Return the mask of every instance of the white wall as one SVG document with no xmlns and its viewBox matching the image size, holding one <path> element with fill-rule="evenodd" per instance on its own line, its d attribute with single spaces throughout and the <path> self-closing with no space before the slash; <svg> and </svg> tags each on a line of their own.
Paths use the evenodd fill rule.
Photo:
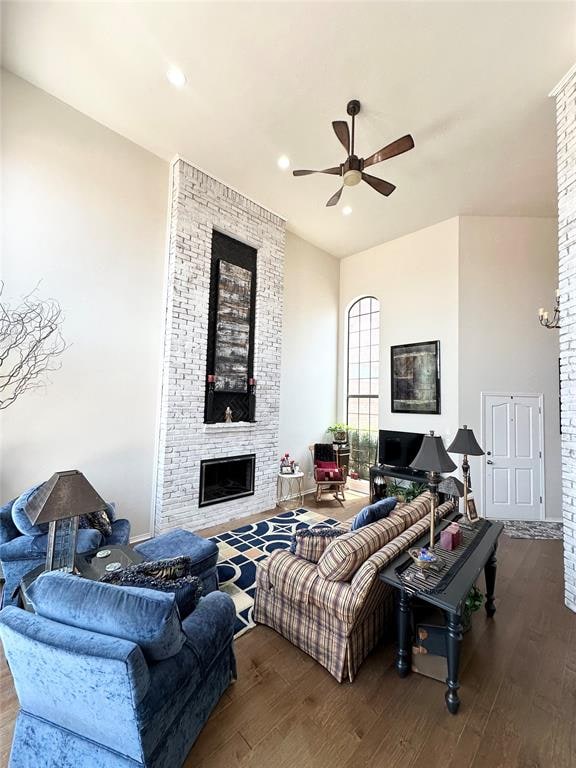
<svg viewBox="0 0 576 768">
<path fill-rule="evenodd" d="M 162 291 L 168 175 L 168 164 L 24 81 L 5 72 L 2 95 L 2 136 L 4 203 L 2 272 L 7 294 L 16 297 L 31 290 L 41 279 L 40 294 L 58 299 L 65 313 L 64 337 L 71 346 L 62 358 L 62 369 L 52 375 L 52 383 L 43 391 L 27 394 L 3 413 L 1 425 L 1 500 L 8 499 L 58 470 L 79 468 L 105 498 L 118 501 L 120 513 L 131 519 L 135 536 L 149 532 L 162 322 Z"/>
<path fill-rule="evenodd" d="M 339 264 L 338 260 L 288 231 L 286 240 L 284 286 L 284 316 L 282 348 L 280 423 L 280 449 L 282 453 L 289 451 L 307 474 L 305 481 L 306 488 L 312 488 L 312 465 L 308 445 L 329 440 L 325 429 L 336 420 L 336 387 L 339 284 Z"/>
<path fill-rule="evenodd" d="M 543 329 L 538 322 L 537 311 L 540 306 L 553 307 L 558 278 L 557 223 L 552 218 L 461 217 L 460 225 L 460 421 L 472 427 L 479 441 L 481 437 L 480 392 L 544 394 L 546 502 L 546 518 L 557 519 L 561 517 L 559 394 L 558 358 L 559 354 L 558 331 Z M 483 510 L 481 494 L 481 461 L 475 458 L 471 463 L 475 497 Z"/>
<path fill-rule="evenodd" d="M 360 296 L 371 295 L 380 300 L 380 428 L 425 432 L 432 429 L 446 440 L 452 436 L 458 425 L 458 219 L 454 218 L 341 260 L 340 277 L 340 320 L 339 413 L 345 421 L 346 312 L 350 304 Z M 395 414 L 391 413 L 390 370 L 390 347 L 394 344 L 440 340 L 441 398 L 441 415 Z"/>
</svg>

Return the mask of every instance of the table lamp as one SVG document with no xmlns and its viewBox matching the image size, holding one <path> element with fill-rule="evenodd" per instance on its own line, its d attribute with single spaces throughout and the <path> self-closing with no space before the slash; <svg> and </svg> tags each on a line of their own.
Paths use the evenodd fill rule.
<svg viewBox="0 0 576 768">
<path fill-rule="evenodd" d="M 49 523 L 47 553 L 45 569 L 73 572 L 78 530 L 79 516 L 106 509 L 106 503 L 95 490 L 82 473 L 77 470 L 57 472 L 37 490 L 25 511 L 32 524 Z"/>
<path fill-rule="evenodd" d="M 468 493 L 471 489 L 470 474 L 470 466 L 468 460 L 468 455 L 477 456 L 484 455 L 484 452 L 478 443 L 472 430 L 465 425 L 456 432 L 457 433 L 447 450 L 450 453 L 454 453 L 463 455 L 462 469 L 464 484 L 464 509 L 469 522 L 475 522 L 475 520 L 471 520 L 468 511 Z"/>
<path fill-rule="evenodd" d="M 441 437 L 435 435 L 433 430 L 429 435 L 425 435 L 418 453 L 410 465 L 413 469 L 422 470 L 427 473 L 428 484 L 431 495 L 430 526 L 430 549 L 434 550 L 434 534 L 438 484 L 442 479 L 440 473 L 456 470 L 456 465 L 447 453 Z"/>
</svg>

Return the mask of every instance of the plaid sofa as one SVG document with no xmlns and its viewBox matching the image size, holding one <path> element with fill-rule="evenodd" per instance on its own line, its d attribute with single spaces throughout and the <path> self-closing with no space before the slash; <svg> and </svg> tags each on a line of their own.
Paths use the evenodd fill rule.
<svg viewBox="0 0 576 768">
<path fill-rule="evenodd" d="M 352 682 L 362 662 L 382 638 L 387 627 L 391 629 L 394 624 L 392 588 L 378 580 L 379 571 L 426 532 L 429 526 L 430 494 L 426 492 L 413 501 L 394 511 L 388 518 L 340 536 L 329 545 L 316 564 L 300 558 L 286 550 L 277 550 L 257 566 L 254 620 L 271 627 L 320 663 L 341 683 L 346 677 Z M 447 501 L 437 509 L 442 518 L 454 509 L 453 501 Z"/>
</svg>

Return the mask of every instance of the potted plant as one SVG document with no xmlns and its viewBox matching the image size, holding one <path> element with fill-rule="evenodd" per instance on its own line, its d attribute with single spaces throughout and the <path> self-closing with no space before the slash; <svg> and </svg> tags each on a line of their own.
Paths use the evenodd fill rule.
<svg viewBox="0 0 576 768">
<path fill-rule="evenodd" d="M 343 444 L 347 442 L 348 436 L 348 430 L 352 428 L 348 425 L 343 423 L 336 423 L 328 427 L 327 432 L 332 434 L 334 442 Z"/>
<path fill-rule="evenodd" d="M 462 616 L 462 622 L 463 632 L 469 631 L 471 627 L 471 620 L 472 614 L 480 609 L 483 603 L 483 596 L 478 587 L 475 584 L 470 591 L 466 599 Z"/>
</svg>

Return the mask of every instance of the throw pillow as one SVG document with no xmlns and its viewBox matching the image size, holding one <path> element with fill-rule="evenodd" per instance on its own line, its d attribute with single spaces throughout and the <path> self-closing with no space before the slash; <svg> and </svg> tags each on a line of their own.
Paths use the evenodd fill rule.
<svg viewBox="0 0 576 768">
<path fill-rule="evenodd" d="M 392 516 L 376 522 L 359 530 L 348 532 L 332 541 L 318 562 L 318 572 L 321 577 L 331 581 L 350 581 L 358 569 L 369 557 L 402 532 L 405 527 L 404 521 Z"/>
<path fill-rule="evenodd" d="M 100 510 L 81 516 L 79 522 L 79 527 L 85 529 L 94 529 L 99 531 L 105 539 L 109 538 L 112 533 L 112 524 L 107 510 Z"/>
<path fill-rule="evenodd" d="M 146 562 L 130 565 L 123 569 L 105 574 L 99 581 L 106 583 L 122 586 L 145 588 L 174 593 L 182 617 L 189 615 L 196 608 L 202 594 L 202 580 L 196 576 L 191 575 L 192 561 L 189 557 L 181 556 L 175 558 Z"/>
<path fill-rule="evenodd" d="M 337 481 L 342 479 L 342 474 L 341 467 L 340 469 L 335 461 L 317 461 L 315 467 L 316 467 L 315 472 L 316 480 L 324 481 L 329 480 L 333 480 Z"/>
<path fill-rule="evenodd" d="M 312 527 L 297 529 L 293 535 L 290 551 L 298 557 L 316 564 L 327 547 L 335 538 L 347 532 L 345 529 L 332 527 L 326 524 L 319 524 Z"/>
<path fill-rule="evenodd" d="M 351 525 L 351 530 L 357 530 L 362 527 L 373 523 L 381 519 L 386 518 L 395 507 L 397 503 L 397 497 L 387 497 L 363 508 L 355 517 Z"/>
<path fill-rule="evenodd" d="M 50 571 L 39 576 L 30 587 L 28 592 L 35 611 L 39 615 L 65 625 L 131 641 L 140 646 L 148 661 L 158 661 L 177 655 L 186 641 L 174 595 L 154 590 L 111 585 L 58 571 Z"/>
</svg>

